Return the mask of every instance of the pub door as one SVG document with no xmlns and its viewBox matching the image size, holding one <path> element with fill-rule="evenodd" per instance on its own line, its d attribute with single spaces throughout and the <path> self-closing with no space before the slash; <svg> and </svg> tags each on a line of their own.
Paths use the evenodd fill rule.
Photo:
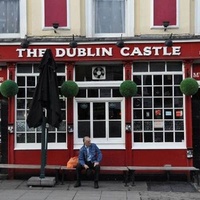
<svg viewBox="0 0 200 200">
<path fill-rule="evenodd" d="M 198 168 L 200 168 L 200 88 L 196 94 L 192 96 L 192 117 L 193 135 L 193 156 L 194 166 Z"/>
</svg>

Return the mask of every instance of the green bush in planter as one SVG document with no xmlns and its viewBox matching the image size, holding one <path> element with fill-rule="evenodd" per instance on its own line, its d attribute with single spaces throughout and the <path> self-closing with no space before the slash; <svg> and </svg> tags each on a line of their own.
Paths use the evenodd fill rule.
<svg viewBox="0 0 200 200">
<path fill-rule="evenodd" d="M 136 95 L 137 93 L 137 87 L 136 83 L 130 80 L 125 80 L 127 81 L 122 82 L 120 86 L 119 90 L 122 96 L 127 97 L 131 97 Z"/>
<path fill-rule="evenodd" d="M 79 91 L 79 88 L 77 84 L 73 81 L 65 81 L 61 86 L 61 93 L 66 97 L 73 97 L 77 95 Z"/>
<path fill-rule="evenodd" d="M 198 87 L 198 83 L 195 79 L 191 78 L 187 78 L 183 80 L 182 81 L 180 84 L 180 88 L 181 92 L 187 96 L 194 95 L 196 93 L 197 93 L 199 85 Z"/>
<path fill-rule="evenodd" d="M 3 96 L 9 98 L 7 97 L 12 97 L 16 95 L 17 94 L 19 89 L 18 90 L 18 86 L 17 83 L 11 80 L 7 80 L 5 81 L 1 84 L 0 91 Z"/>
</svg>

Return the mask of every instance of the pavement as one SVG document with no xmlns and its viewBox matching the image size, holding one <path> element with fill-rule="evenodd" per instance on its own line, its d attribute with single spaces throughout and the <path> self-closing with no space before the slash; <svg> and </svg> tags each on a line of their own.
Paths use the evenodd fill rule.
<svg viewBox="0 0 200 200">
<path fill-rule="evenodd" d="M 82 181 L 82 186 L 77 188 L 72 187 L 76 181 L 65 181 L 64 184 L 59 183 L 52 187 L 39 187 L 27 186 L 27 180 L 0 180 L 0 200 L 200 200 L 200 187 L 193 183 L 181 181 L 158 181 L 160 182 L 152 181 L 148 182 L 144 181 L 136 181 L 134 187 L 129 183 L 127 187 L 125 187 L 123 182 L 118 180 L 106 181 L 100 181 L 98 190 L 93 188 L 94 185 L 92 181 Z"/>
</svg>

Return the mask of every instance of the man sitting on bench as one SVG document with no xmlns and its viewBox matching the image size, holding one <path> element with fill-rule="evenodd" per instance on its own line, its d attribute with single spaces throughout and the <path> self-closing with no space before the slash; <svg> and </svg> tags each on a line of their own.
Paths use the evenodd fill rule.
<svg viewBox="0 0 200 200">
<path fill-rule="evenodd" d="M 77 180 L 74 186 L 75 187 L 80 187 L 81 185 L 81 173 L 82 169 L 86 169 L 86 174 L 89 175 L 90 175 L 92 171 L 90 170 L 94 170 L 95 174 L 94 175 L 94 188 L 99 188 L 98 182 L 99 180 L 100 166 L 100 162 L 102 159 L 102 155 L 101 151 L 97 146 L 96 144 L 92 143 L 91 144 L 91 139 L 87 136 L 86 135 L 83 139 L 83 141 L 84 145 L 81 148 L 79 152 L 79 160 L 76 169 Z"/>
</svg>

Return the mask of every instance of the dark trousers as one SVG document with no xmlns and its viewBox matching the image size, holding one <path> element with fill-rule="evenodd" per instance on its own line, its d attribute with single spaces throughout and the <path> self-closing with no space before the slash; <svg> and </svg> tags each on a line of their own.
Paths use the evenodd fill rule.
<svg viewBox="0 0 200 200">
<path fill-rule="evenodd" d="M 100 165 L 96 165 L 94 168 L 94 163 L 90 162 L 87 162 L 84 164 L 88 165 L 88 166 L 90 170 L 94 170 L 94 180 L 95 182 L 99 180 L 100 169 Z M 81 181 L 81 172 L 84 168 L 85 169 L 82 165 L 78 163 L 77 167 L 76 168 L 77 181 Z"/>
</svg>

